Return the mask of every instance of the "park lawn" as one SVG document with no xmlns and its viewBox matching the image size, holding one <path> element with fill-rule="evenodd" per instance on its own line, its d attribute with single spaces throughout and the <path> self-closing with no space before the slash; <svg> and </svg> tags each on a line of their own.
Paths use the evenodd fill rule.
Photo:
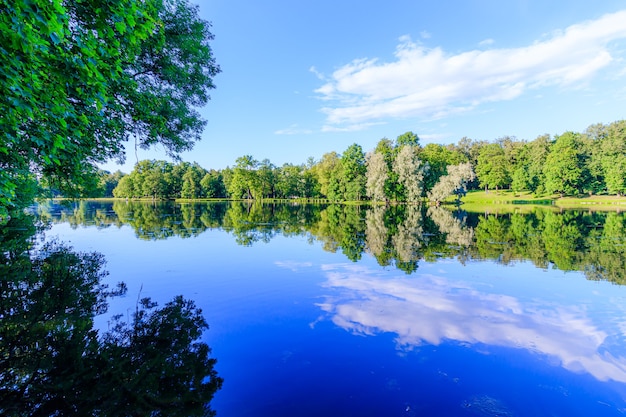
<svg viewBox="0 0 626 417">
<path fill-rule="evenodd" d="M 509 190 L 501 190 L 497 191 L 491 190 L 489 192 L 481 191 L 474 191 L 468 192 L 466 196 L 462 198 L 463 205 L 463 209 L 471 211 L 482 211 L 486 208 L 492 208 L 504 205 L 518 209 L 522 206 L 536 206 L 560 208 L 580 208 L 596 210 L 617 210 L 626 209 L 626 197 L 614 196 L 599 196 L 599 195 L 580 197 L 561 197 L 557 194 L 537 197 L 529 192 L 516 192 Z"/>
<path fill-rule="evenodd" d="M 463 204 L 539 204 L 550 205 L 558 197 L 557 195 L 549 196 L 536 197 L 530 192 L 515 192 L 508 190 L 491 190 L 487 192 L 483 191 L 469 191 L 466 196 L 462 198 Z"/>
<path fill-rule="evenodd" d="M 581 198 L 573 197 L 568 197 L 558 198 L 555 203 L 558 207 L 573 207 L 596 208 L 600 209 L 604 208 L 621 210 L 626 209 L 626 197 L 622 196 L 616 196 L 596 195 Z"/>
</svg>

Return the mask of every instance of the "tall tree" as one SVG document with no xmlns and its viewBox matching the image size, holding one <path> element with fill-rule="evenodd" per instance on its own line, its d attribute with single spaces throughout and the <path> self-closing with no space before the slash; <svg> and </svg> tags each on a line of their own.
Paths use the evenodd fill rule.
<svg viewBox="0 0 626 417">
<path fill-rule="evenodd" d="M 418 147 L 420 146 L 420 140 L 417 134 L 413 133 L 412 131 L 408 131 L 403 134 L 398 136 L 396 139 L 396 146 L 399 148 L 406 145 Z"/>
<path fill-rule="evenodd" d="M 544 168 L 544 172 L 546 180 L 545 185 L 547 193 L 558 193 L 562 195 L 574 195 L 582 193 L 586 182 L 589 176 L 586 164 L 586 157 L 582 151 L 581 135 L 573 132 L 567 132 L 557 137 L 547 156 Z"/>
<path fill-rule="evenodd" d="M 260 191 L 262 198 L 275 198 L 275 187 L 277 178 L 277 170 L 275 165 L 271 163 L 269 159 L 265 159 L 259 163 L 257 171 L 257 175 L 259 183 Z"/>
<path fill-rule="evenodd" d="M 171 183 L 168 179 L 171 178 L 170 174 L 174 166 L 174 165 L 166 161 L 155 160 L 157 161 L 144 161 L 143 167 L 141 162 L 137 166 L 139 168 L 137 171 L 141 180 L 141 197 L 150 197 L 154 199 L 165 199 L 172 196 Z"/>
<path fill-rule="evenodd" d="M 441 177 L 437 183 L 428 194 L 429 199 L 439 205 L 439 203 L 449 196 L 453 194 L 457 196 L 457 202 L 460 201 L 460 197 L 464 196 L 467 190 L 467 184 L 475 178 L 475 175 L 470 163 L 468 162 L 462 164 L 450 166 L 447 167 L 448 174 Z"/>
<path fill-rule="evenodd" d="M 378 153 L 382 155 L 387 166 L 387 170 L 388 174 L 384 186 L 385 198 L 386 200 L 397 201 L 401 199 L 403 190 L 401 185 L 398 182 L 398 178 L 397 173 L 393 171 L 393 163 L 397 155 L 398 149 L 392 141 L 387 138 L 382 138 L 377 144 L 374 153 Z"/>
<path fill-rule="evenodd" d="M 552 144 L 550 136 L 551 135 L 545 134 L 528 143 L 529 158 L 530 162 L 528 169 L 530 184 L 530 190 L 538 194 L 542 194 L 545 190 L 545 176 L 543 169 Z"/>
<path fill-rule="evenodd" d="M 197 8 L 186 0 L 118 0 L 107 2 L 92 0 L 0 0 L 0 52 L 3 58 L 0 68 L 0 114 L 4 115 L 0 129 L 0 210 L 10 206 L 19 198 L 18 181 L 28 171 L 48 178 L 49 183 L 70 192 L 77 189 L 95 173 L 95 163 L 125 158 L 124 143 L 134 137 L 136 146 L 144 148 L 160 143 L 172 156 L 191 148 L 200 137 L 204 122 L 195 109 L 209 100 L 208 91 L 214 87 L 212 79 L 219 71 L 208 43 L 213 39 L 209 23 L 199 18 Z"/>
<path fill-rule="evenodd" d="M 624 195 L 626 192 L 626 120 L 621 120 L 610 124 L 606 130 L 606 135 L 601 142 L 599 152 L 601 160 L 600 165 L 603 172 L 607 190 L 611 194 Z"/>
<path fill-rule="evenodd" d="M 340 166 L 340 157 L 335 151 L 323 155 L 321 160 L 312 168 L 320 186 L 320 193 L 327 198 L 333 200 L 340 200 L 339 181 L 338 181 Z"/>
<path fill-rule="evenodd" d="M 181 198 L 188 199 L 202 198 L 205 197 L 201 183 L 202 180 L 207 173 L 208 172 L 196 163 L 193 164 L 189 166 L 182 177 Z"/>
<path fill-rule="evenodd" d="M 301 197 L 305 197 L 305 180 L 303 174 L 305 167 L 291 164 L 284 164 L 278 171 L 276 183 L 275 187 L 278 197 L 282 198 Z"/>
<path fill-rule="evenodd" d="M 222 172 L 213 169 L 208 171 L 202 179 L 200 183 L 204 195 L 208 198 L 225 198 L 227 195 L 226 186 L 225 186 Z"/>
<path fill-rule="evenodd" d="M 366 181 L 365 176 L 366 169 L 365 160 L 365 156 L 361 146 L 355 143 L 349 146 L 342 155 L 341 160 L 341 173 L 340 182 L 344 200 L 353 201 L 361 200 L 365 195 L 365 185 Z"/>
<path fill-rule="evenodd" d="M 113 196 L 117 198 L 130 198 L 135 196 L 135 188 L 133 178 L 131 175 L 127 175 L 122 177 L 113 191 Z"/>
<path fill-rule="evenodd" d="M 476 167 L 476 173 L 481 185 L 487 190 L 491 187 L 497 189 L 510 184 L 509 167 L 507 159 L 503 148 L 498 143 L 492 143 L 482 147 L 479 154 Z"/>
<path fill-rule="evenodd" d="M 543 135 L 530 142 L 523 142 L 517 150 L 514 158 L 509 159 L 511 165 L 509 170 L 511 173 L 511 188 L 517 191 L 528 190 L 540 195 L 544 192 L 545 178 L 543 173 L 543 169 L 551 144 L 549 135 Z"/>
<path fill-rule="evenodd" d="M 385 184 L 389 176 L 389 170 L 383 154 L 376 152 L 372 152 L 367 155 L 366 166 L 367 164 L 366 177 L 366 195 L 375 201 L 386 201 Z"/>
<path fill-rule="evenodd" d="M 424 177 L 426 169 L 426 165 L 420 160 L 418 153 L 418 148 L 415 146 L 405 145 L 400 148 L 393 165 L 393 170 L 398 176 L 398 180 L 404 190 L 405 196 L 405 200 L 409 202 L 416 202 L 420 200 L 424 190 Z"/>
<path fill-rule="evenodd" d="M 127 175 L 118 170 L 113 173 L 111 173 L 104 171 L 100 179 L 102 194 L 103 197 L 113 197 L 113 191 L 117 186 L 122 178 Z"/>
<path fill-rule="evenodd" d="M 233 170 L 233 175 L 228 186 L 228 191 L 232 198 L 238 199 L 243 197 L 247 199 L 262 198 L 260 183 L 256 169 L 259 163 L 250 155 L 245 155 L 236 159 L 236 165 Z"/>
<path fill-rule="evenodd" d="M 170 196 L 174 198 L 180 198 L 181 196 L 184 180 L 184 176 L 187 171 L 192 167 L 192 164 L 188 162 L 183 161 L 173 165 L 171 170 L 170 170 L 165 173 L 166 181 L 169 185 L 170 191 Z"/>
<path fill-rule="evenodd" d="M 467 157 L 459 151 L 450 149 L 445 146 L 439 144 L 429 143 L 420 151 L 420 157 L 423 161 L 428 163 L 429 168 L 425 178 L 425 188 L 431 190 L 438 181 L 440 177 L 447 174 L 447 167 L 451 165 L 456 165 L 467 161 Z"/>
</svg>

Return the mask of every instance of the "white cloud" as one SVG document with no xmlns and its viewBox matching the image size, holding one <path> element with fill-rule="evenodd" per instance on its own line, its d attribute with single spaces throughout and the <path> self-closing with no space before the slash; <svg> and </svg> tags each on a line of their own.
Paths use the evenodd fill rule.
<svg viewBox="0 0 626 417">
<path fill-rule="evenodd" d="M 312 65 L 309 69 L 309 71 L 313 73 L 317 78 L 323 81 L 325 81 L 325 79 L 324 75 L 320 72 L 313 66 Z"/>
<path fill-rule="evenodd" d="M 309 129 L 300 128 L 297 124 L 292 124 L 292 125 L 284 129 L 280 129 L 275 131 L 274 134 L 281 135 L 305 135 L 313 133 L 313 131 Z"/>
<path fill-rule="evenodd" d="M 334 293 L 316 305 L 330 316 L 333 323 L 349 331 L 363 335 L 374 335 L 380 333 L 395 333 L 398 345 L 404 348 L 426 344 L 438 345 L 448 340 L 463 344 L 495 346 L 523 349 L 557 360 L 563 368 L 573 372 L 586 372 L 601 381 L 612 380 L 626 383 L 626 359 L 619 352 L 613 354 L 607 341 L 608 333 L 593 320 L 583 306 L 560 305 L 554 300 L 537 298 L 522 300 L 512 296 L 488 292 L 489 288 L 473 283 L 453 281 L 441 276 L 423 274 L 418 278 L 379 276 L 379 272 L 344 264 L 322 266 L 328 280 L 322 285 Z"/>
<path fill-rule="evenodd" d="M 451 136 L 449 135 L 451 134 L 420 134 L 419 137 L 421 142 L 428 143 L 440 143 L 445 139 Z"/>
<path fill-rule="evenodd" d="M 440 48 L 429 49 L 412 41 L 408 36 L 402 36 L 395 52 L 396 61 L 386 62 L 368 58 L 358 59 L 337 69 L 315 93 L 328 104 L 321 111 L 326 114 L 327 130 L 335 129 L 392 118 L 410 118 L 434 119 L 473 109 L 480 104 L 514 99 L 529 90 L 547 86 L 576 86 L 589 80 L 599 71 L 618 59 L 608 46 L 613 41 L 626 38 L 626 10 L 572 26 L 526 47 L 477 50 L 450 55 Z"/>
<path fill-rule="evenodd" d="M 282 268 L 288 269 L 294 272 L 298 272 L 299 270 L 312 267 L 314 265 L 310 262 L 301 262 L 293 261 L 287 260 L 289 261 L 277 261 L 276 260 L 275 265 Z"/>
<path fill-rule="evenodd" d="M 491 45 L 495 43 L 495 40 L 490 38 L 489 38 L 479 42 L 480 47 L 481 46 L 484 46 Z"/>
<path fill-rule="evenodd" d="M 340 126 L 328 125 L 324 125 L 322 128 L 322 132 L 349 132 L 360 131 L 365 130 L 372 126 L 377 125 L 384 124 L 384 122 L 373 122 L 369 123 L 360 123 Z"/>
</svg>

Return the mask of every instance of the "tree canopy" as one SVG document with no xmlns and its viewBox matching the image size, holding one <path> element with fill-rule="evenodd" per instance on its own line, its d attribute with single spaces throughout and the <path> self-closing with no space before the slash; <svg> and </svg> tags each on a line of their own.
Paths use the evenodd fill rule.
<svg viewBox="0 0 626 417">
<path fill-rule="evenodd" d="M 194 146 L 205 124 L 196 109 L 208 102 L 210 89 L 214 88 L 213 77 L 220 72 L 208 43 L 213 39 L 209 23 L 198 16 L 198 8 L 185 0 L 116 0 L 105 2 L 93 0 L 0 0 L 0 52 L 3 58 L 0 69 L 0 206 L 4 212 L 20 200 L 21 184 L 32 179 L 31 174 L 42 177 L 66 194 L 83 194 L 96 170 L 95 165 L 111 159 L 124 160 L 126 143 L 132 139 L 135 147 L 147 148 L 159 143 L 172 157 Z"/>
<path fill-rule="evenodd" d="M 626 122 L 619 121 L 606 125 L 592 125 L 583 133 L 567 132 L 558 136 L 542 135 L 529 142 L 506 136 L 491 143 L 464 138 L 457 144 L 442 145 L 430 143 L 421 148 L 414 134 L 408 132 L 394 140 L 383 138 L 365 155 L 361 146 L 354 143 L 342 153 L 328 152 L 318 161 L 308 157 L 307 163 L 296 165 L 289 163 L 278 166 L 266 159 L 260 162 L 251 155 L 244 155 L 236 159 L 234 166 L 221 170 L 207 170 L 194 163 L 181 162 L 177 165 L 163 161 L 141 161 L 129 175 L 120 179 L 120 174 L 103 173 L 99 181 L 102 192 L 111 187 L 111 181 L 119 181 L 114 196 L 129 198 L 223 198 L 257 200 L 264 199 L 291 199 L 296 198 L 337 201 L 419 202 L 425 197 L 438 204 L 453 194 L 459 198 L 468 190 L 477 189 L 479 185 L 488 189 L 512 189 L 517 192 L 529 191 L 537 195 L 559 193 L 564 195 L 601 194 L 626 195 Z M 161 186 L 145 187 L 146 182 Z"/>
</svg>

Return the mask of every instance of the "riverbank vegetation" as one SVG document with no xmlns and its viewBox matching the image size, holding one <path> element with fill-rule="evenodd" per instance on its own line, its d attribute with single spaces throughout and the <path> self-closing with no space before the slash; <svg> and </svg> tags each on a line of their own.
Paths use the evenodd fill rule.
<svg viewBox="0 0 626 417">
<path fill-rule="evenodd" d="M 488 192 L 477 190 L 468 193 L 462 200 L 464 204 L 475 206 L 514 205 L 518 207 L 521 205 L 550 205 L 561 208 L 572 207 L 582 207 L 587 206 L 594 209 L 611 208 L 618 208 L 621 206 L 626 209 L 626 199 L 624 196 L 610 195 L 584 195 L 578 196 L 562 197 L 558 194 L 538 196 L 528 191 L 517 192 L 510 190 L 504 190 Z"/>
<path fill-rule="evenodd" d="M 491 142 L 463 138 L 457 144 L 443 145 L 430 143 L 422 146 L 416 133 L 408 132 L 392 140 L 383 137 L 367 154 L 357 143 L 351 145 L 341 154 L 334 152 L 325 153 L 319 161 L 309 158 L 306 163 L 298 165 L 288 163 L 278 167 L 267 159 L 259 161 L 249 154 L 238 158 L 233 166 L 220 170 L 203 168 L 196 163 L 183 162 L 176 164 L 164 161 L 140 161 L 129 175 L 102 173 L 99 188 L 90 196 L 105 195 L 123 198 L 184 199 L 220 198 L 237 199 L 320 199 L 331 201 L 415 202 L 428 200 L 437 204 L 454 197 L 457 201 L 469 190 L 484 190 L 483 194 L 475 193 L 462 201 L 469 203 L 480 197 L 480 204 L 502 202 L 544 204 L 558 200 L 564 204 L 579 204 L 584 201 L 595 204 L 619 201 L 626 192 L 626 121 L 622 120 L 606 125 L 594 124 L 582 133 L 569 132 L 553 137 L 543 135 L 530 142 L 507 136 Z"/>
</svg>

